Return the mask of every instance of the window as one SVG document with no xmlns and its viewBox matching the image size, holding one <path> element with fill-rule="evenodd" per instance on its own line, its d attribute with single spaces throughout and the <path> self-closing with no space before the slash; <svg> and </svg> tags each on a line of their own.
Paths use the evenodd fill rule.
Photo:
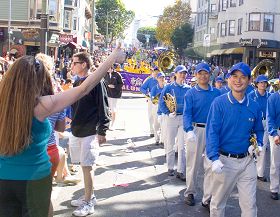
<svg viewBox="0 0 280 217">
<path fill-rule="evenodd" d="M 49 13 L 50 21 L 56 21 L 54 22 L 58 21 L 58 13 L 57 15 L 58 11 L 58 4 L 57 0 L 49 0 Z"/>
<path fill-rule="evenodd" d="M 64 13 L 64 28 L 67 29 L 71 29 L 71 11 L 65 10 Z"/>
<path fill-rule="evenodd" d="M 244 0 L 239 0 L 239 6 L 244 4 Z"/>
<path fill-rule="evenodd" d="M 219 33 L 220 29 L 218 28 L 220 28 L 220 24 L 218 22 L 217 27 L 217 37 L 219 37 Z"/>
<path fill-rule="evenodd" d="M 230 7 L 236 7 L 236 0 L 230 0 Z"/>
<path fill-rule="evenodd" d="M 73 20 L 73 24 L 72 27 L 73 25 L 73 30 L 77 30 L 77 17 L 74 17 Z"/>
<path fill-rule="evenodd" d="M 241 18 L 239 19 L 238 20 L 238 29 L 237 34 L 240 35 L 242 34 L 242 25 L 243 19 Z"/>
<path fill-rule="evenodd" d="M 217 10 L 216 5 L 216 4 L 211 4 L 211 12 L 216 12 L 216 8 Z"/>
<path fill-rule="evenodd" d="M 273 32 L 274 30 L 274 15 L 266 14 L 264 14 L 264 22 L 263 31 L 268 32 Z"/>
<path fill-rule="evenodd" d="M 79 0 L 74 0 L 74 7 L 78 7 L 79 5 Z"/>
<path fill-rule="evenodd" d="M 253 13 L 249 14 L 249 31 L 260 31 L 260 22 L 261 24 L 260 18 L 260 16 L 261 18 L 260 13 Z"/>
<path fill-rule="evenodd" d="M 227 8 L 228 0 L 222 0 L 222 9 L 224 12 Z"/>
<path fill-rule="evenodd" d="M 235 35 L 235 20 L 229 20 L 229 33 L 228 31 L 229 35 Z"/>
<path fill-rule="evenodd" d="M 221 28 L 220 36 L 222 37 L 226 36 L 226 24 L 224 23 L 222 23 L 220 24 Z"/>
<path fill-rule="evenodd" d="M 214 27 L 210 27 L 210 34 L 215 34 L 215 28 Z"/>
</svg>

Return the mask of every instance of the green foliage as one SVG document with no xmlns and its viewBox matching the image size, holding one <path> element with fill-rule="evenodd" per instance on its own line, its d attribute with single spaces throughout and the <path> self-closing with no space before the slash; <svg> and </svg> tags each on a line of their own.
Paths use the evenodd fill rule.
<svg viewBox="0 0 280 217">
<path fill-rule="evenodd" d="M 183 55 L 183 50 L 188 47 L 189 44 L 192 43 L 193 39 L 194 31 L 192 27 L 189 23 L 186 23 L 181 26 L 176 28 L 172 34 L 171 39 L 173 45 L 177 53 L 181 56 Z"/>
<path fill-rule="evenodd" d="M 144 44 L 146 44 L 146 39 L 145 35 L 150 35 L 149 42 L 150 45 L 154 45 L 158 43 L 158 42 L 155 36 L 156 32 L 156 27 L 142 27 L 138 29 L 137 34 L 137 39 Z"/>
<path fill-rule="evenodd" d="M 172 44 L 171 39 L 173 32 L 176 28 L 184 24 L 185 23 L 189 23 L 191 12 L 191 8 L 189 3 L 185 3 L 180 0 L 177 0 L 175 4 L 173 6 L 169 6 L 165 8 L 163 14 L 159 19 L 157 24 L 156 35 L 157 40 L 169 46 Z"/>
<path fill-rule="evenodd" d="M 133 20 L 135 16 L 134 12 L 130 10 L 126 10 L 125 6 L 121 0 L 98 0 L 96 3 L 96 21 L 98 28 L 98 32 L 105 36 L 106 34 L 107 22 L 108 20 L 108 32 L 110 36 L 110 43 L 115 39 L 119 37 L 123 37 L 123 34 L 125 30 L 130 24 Z"/>
</svg>

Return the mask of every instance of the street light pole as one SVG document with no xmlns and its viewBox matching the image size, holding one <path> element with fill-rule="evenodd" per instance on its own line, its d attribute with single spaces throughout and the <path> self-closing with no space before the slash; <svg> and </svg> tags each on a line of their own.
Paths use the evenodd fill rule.
<svg viewBox="0 0 280 217">
<path fill-rule="evenodd" d="M 106 48 L 108 48 L 108 30 L 109 26 L 108 15 L 108 11 L 106 11 L 106 37 L 105 41 L 106 39 L 105 44 Z"/>
<path fill-rule="evenodd" d="M 91 2 L 92 6 L 91 4 L 92 18 L 92 22 L 91 35 L 90 50 L 91 53 L 93 53 L 94 49 L 95 37 L 94 39 L 96 31 L 95 24 L 95 0 L 92 0 Z"/>
<path fill-rule="evenodd" d="M 11 41 L 11 16 L 12 12 L 11 14 L 12 10 L 12 0 L 9 0 L 9 12 L 8 27 L 8 51 L 6 52 L 10 52 L 11 46 L 10 47 Z"/>
<path fill-rule="evenodd" d="M 47 40 L 48 22 L 49 19 L 48 14 L 48 0 L 42 0 L 42 12 L 41 16 L 40 33 L 40 52 L 46 54 L 47 52 Z"/>
</svg>

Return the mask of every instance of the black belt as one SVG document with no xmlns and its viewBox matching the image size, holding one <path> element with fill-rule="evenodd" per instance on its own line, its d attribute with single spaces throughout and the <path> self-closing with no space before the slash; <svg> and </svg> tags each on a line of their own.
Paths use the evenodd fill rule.
<svg viewBox="0 0 280 217">
<path fill-rule="evenodd" d="M 193 123 L 193 126 L 198 127 L 205 128 L 206 126 L 206 124 L 197 123 Z"/>
<path fill-rule="evenodd" d="M 232 154 L 222 151 L 220 151 L 220 154 L 225 156 L 239 159 L 247 157 L 249 154 L 249 152 L 244 153 L 240 154 Z"/>
</svg>

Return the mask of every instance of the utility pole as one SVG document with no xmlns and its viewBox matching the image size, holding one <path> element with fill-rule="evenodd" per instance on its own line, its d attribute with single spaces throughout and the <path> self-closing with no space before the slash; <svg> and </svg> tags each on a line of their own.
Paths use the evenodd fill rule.
<svg viewBox="0 0 280 217">
<path fill-rule="evenodd" d="M 40 52 L 46 54 L 47 52 L 47 36 L 49 24 L 48 9 L 48 0 L 42 0 L 42 12 L 41 17 L 40 34 Z"/>
<path fill-rule="evenodd" d="M 8 26 L 8 48 L 7 53 L 10 52 L 11 46 L 11 16 L 12 12 L 11 14 L 12 10 L 12 0 L 9 0 L 9 11 Z"/>
<path fill-rule="evenodd" d="M 107 49 L 108 47 L 108 35 L 109 23 L 108 18 L 109 20 L 108 15 L 108 11 L 106 11 L 106 40 L 105 38 L 106 42 L 105 45 Z"/>
<path fill-rule="evenodd" d="M 95 0 L 92 0 L 91 3 L 92 19 L 91 37 L 90 46 L 90 53 L 93 53 L 94 49 L 95 37 L 94 39 L 96 31 L 95 24 Z"/>
</svg>

